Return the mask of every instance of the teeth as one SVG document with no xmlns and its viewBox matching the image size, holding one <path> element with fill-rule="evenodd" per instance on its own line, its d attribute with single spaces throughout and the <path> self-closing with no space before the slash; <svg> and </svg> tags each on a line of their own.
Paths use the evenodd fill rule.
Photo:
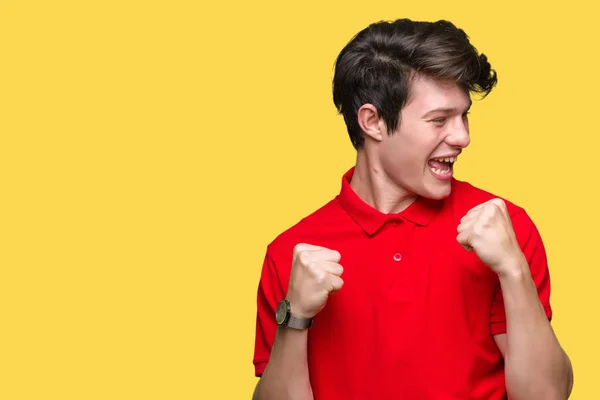
<svg viewBox="0 0 600 400">
<path fill-rule="evenodd" d="M 451 173 L 450 172 L 450 170 L 444 171 L 441 170 L 436 168 L 432 168 L 430 167 L 432 171 L 436 172 L 435 173 L 443 175 Z"/>
<path fill-rule="evenodd" d="M 433 159 L 437 161 L 444 162 L 452 163 L 456 162 L 457 158 L 458 157 L 448 157 L 444 158 L 439 158 Z"/>
</svg>

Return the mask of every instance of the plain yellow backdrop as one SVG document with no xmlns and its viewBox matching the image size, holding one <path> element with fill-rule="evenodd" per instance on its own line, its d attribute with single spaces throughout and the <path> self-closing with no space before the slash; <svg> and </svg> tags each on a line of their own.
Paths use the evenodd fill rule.
<svg viewBox="0 0 600 400">
<path fill-rule="evenodd" d="M 457 177 L 506 197 L 527 209 L 543 234 L 550 261 L 555 331 L 573 360 L 576 378 L 574 400 L 600 399 L 598 380 L 598 278 L 597 154 L 599 145 L 597 56 L 598 12 L 592 1 L 547 2 L 351 1 L 266 2 L 126 1 L 0 1 L 0 202 L 0 399 L 249 399 L 256 381 L 252 367 L 256 287 L 266 246 L 275 236 L 338 193 L 341 175 L 354 163 L 354 153 L 331 99 L 332 65 L 337 54 L 353 35 L 373 21 L 403 17 L 426 20 L 447 18 L 466 30 L 479 50 L 486 54 L 499 75 L 499 85 L 487 99 L 474 104 L 471 121 L 473 143 L 457 165 Z"/>
</svg>

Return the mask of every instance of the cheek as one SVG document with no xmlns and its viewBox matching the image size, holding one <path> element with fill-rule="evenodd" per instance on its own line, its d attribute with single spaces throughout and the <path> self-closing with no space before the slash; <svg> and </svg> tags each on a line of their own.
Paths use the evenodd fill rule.
<svg viewBox="0 0 600 400">
<path fill-rule="evenodd" d="M 405 141 L 401 140 L 391 140 L 383 147 L 381 157 L 383 162 L 389 165 L 399 166 L 407 164 L 410 160 L 411 156 L 411 148 L 410 144 Z"/>
<path fill-rule="evenodd" d="M 414 128 L 408 132 L 397 132 L 381 145 L 380 161 L 389 174 L 393 175 L 405 181 L 416 179 L 420 179 L 428 169 L 428 160 L 435 152 L 440 143 L 439 137 L 432 132 L 427 130 Z"/>
<path fill-rule="evenodd" d="M 404 154 L 408 164 L 410 163 L 412 170 L 422 170 L 427 167 L 427 163 L 429 159 L 432 155 L 436 149 L 437 143 L 430 141 L 416 140 L 419 138 L 415 138 L 411 142 L 407 143 L 405 147 L 406 150 Z"/>
<path fill-rule="evenodd" d="M 422 148 L 416 143 L 406 141 L 403 143 L 396 143 L 392 146 L 387 146 L 381 154 L 381 162 L 383 167 L 391 174 L 401 178 L 405 181 L 420 177 L 427 166 L 428 154 L 430 151 Z"/>
</svg>

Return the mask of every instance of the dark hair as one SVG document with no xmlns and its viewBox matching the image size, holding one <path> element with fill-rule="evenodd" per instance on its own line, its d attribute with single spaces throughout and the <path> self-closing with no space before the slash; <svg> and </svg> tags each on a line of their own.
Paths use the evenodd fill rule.
<svg viewBox="0 0 600 400">
<path fill-rule="evenodd" d="M 409 95 L 411 77 L 421 74 L 434 78 L 453 81 L 469 92 L 479 93 L 486 97 L 497 83 L 497 76 L 484 54 L 478 54 L 465 32 L 448 21 L 424 22 L 400 19 L 392 22 L 382 21 L 370 25 L 355 36 L 342 50 L 336 60 L 333 82 L 333 99 L 338 112 L 343 115 L 352 144 L 357 149 L 363 144 L 364 138 L 357 119 L 358 110 L 364 104 L 369 103 L 374 105 L 390 131 L 395 130 L 398 124 L 401 107 L 405 104 Z"/>
</svg>

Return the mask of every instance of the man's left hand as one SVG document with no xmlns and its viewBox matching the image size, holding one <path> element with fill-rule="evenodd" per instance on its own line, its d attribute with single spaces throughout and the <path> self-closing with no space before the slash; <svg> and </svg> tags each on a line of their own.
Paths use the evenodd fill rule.
<svg viewBox="0 0 600 400">
<path fill-rule="evenodd" d="M 471 209 L 461 220 L 458 230 L 457 240 L 466 250 L 475 251 L 479 259 L 499 275 L 510 273 L 524 257 L 516 238 L 512 224 L 506 205 L 503 200 L 495 198 Z"/>
</svg>

